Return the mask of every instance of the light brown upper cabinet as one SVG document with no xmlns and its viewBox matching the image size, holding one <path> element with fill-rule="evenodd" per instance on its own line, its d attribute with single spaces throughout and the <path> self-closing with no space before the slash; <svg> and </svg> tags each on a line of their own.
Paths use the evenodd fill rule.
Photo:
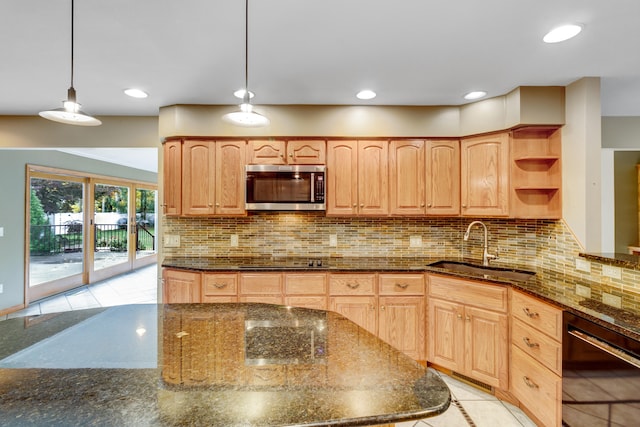
<svg viewBox="0 0 640 427">
<path fill-rule="evenodd" d="M 460 141 L 456 140 L 426 140 L 426 211 L 427 215 L 460 215 Z"/>
<path fill-rule="evenodd" d="M 169 141 L 164 144 L 163 149 L 163 174 L 164 178 L 163 195 L 163 202 L 162 206 L 164 210 L 164 214 L 173 216 L 181 214 L 182 203 L 181 196 L 182 193 L 181 188 L 182 179 L 181 175 L 182 165 L 182 145 L 180 141 Z"/>
<path fill-rule="evenodd" d="M 425 178 L 429 179 L 425 173 L 425 142 L 421 140 L 391 140 L 389 146 L 389 167 L 390 199 L 390 215 L 425 215 Z"/>
<path fill-rule="evenodd" d="M 303 164 L 318 165 L 325 164 L 326 158 L 326 142 L 322 140 L 250 140 L 248 146 L 248 158 L 249 164 Z"/>
<path fill-rule="evenodd" d="M 232 216 L 245 214 L 244 201 L 244 167 L 246 160 L 246 141 L 205 141 L 187 140 L 182 143 L 182 166 L 181 170 L 182 182 L 182 215 L 189 216 L 202 216 L 223 215 Z"/>
<path fill-rule="evenodd" d="M 562 217 L 561 190 L 562 179 L 561 166 L 561 131 L 556 127 L 529 127 L 514 130 L 511 134 L 511 190 L 510 199 L 511 203 L 510 216 L 517 218 L 539 218 L 558 219 Z"/>
<path fill-rule="evenodd" d="M 388 141 L 328 141 L 327 146 L 327 215 L 340 216 L 385 216 L 389 213 L 388 190 Z"/>
<path fill-rule="evenodd" d="M 509 212 L 509 133 L 499 133 L 461 139 L 461 215 L 466 216 L 507 216 Z"/>
<path fill-rule="evenodd" d="M 245 206 L 245 189 L 244 166 L 246 163 L 246 143 L 243 141 L 218 141 L 216 144 L 216 163 L 215 172 L 216 176 L 215 187 L 215 215 L 243 215 L 246 213 Z"/>
<path fill-rule="evenodd" d="M 215 211 L 214 205 L 215 201 L 215 141 L 194 141 L 188 140 L 183 142 L 182 163 L 182 215 L 213 215 Z"/>
</svg>

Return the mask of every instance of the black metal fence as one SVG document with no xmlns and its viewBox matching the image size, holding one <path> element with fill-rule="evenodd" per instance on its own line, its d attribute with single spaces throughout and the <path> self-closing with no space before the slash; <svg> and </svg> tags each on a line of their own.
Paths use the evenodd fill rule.
<svg viewBox="0 0 640 427">
<path fill-rule="evenodd" d="M 30 255 L 50 255 L 62 253 L 79 252 L 83 250 L 83 225 L 79 221 L 66 224 L 53 226 L 49 225 L 32 225 L 30 232 Z M 95 250 L 108 250 L 114 252 L 123 252 L 127 250 L 128 233 L 126 225 L 112 224 L 94 224 L 95 237 L 94 244 Z M 153 230 L 141 224 L 136 224 L 136 250 L 155 250 L 155 237 Z"/>
</svg>

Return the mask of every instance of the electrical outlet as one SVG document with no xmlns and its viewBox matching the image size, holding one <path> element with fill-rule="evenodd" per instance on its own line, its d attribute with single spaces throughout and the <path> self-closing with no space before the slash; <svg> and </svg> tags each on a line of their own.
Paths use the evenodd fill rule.
<svg viewBox="0 0 640 427">
<path fill-rule="evenodd" d="M 164 236 L 164 246 L 169 248 L 170 247 L 179 247 L 180 245 L 180 235 L 174 235 L 168 234 Z"/>
<path fill-rule="evenodd" d="M 336 234 L 332 234 L 330 235 L 329 236 L 329 246 L 333 247 L 337 247 L 337 236 Z"/>
<path fill-rule="evenodd" d="M 591 272 L 591 263 L 588 261 L 581 258 L 576 258 L 575 261 L 576 269 L 580 271 L 587 272 Z"/>
<path fill-rule="evenodd" d="M 590 298 L 591 296 L 591 289 L 588 287 L 583 285 L 577 284 L 576 285 L 576 291 L 575 289 L 576 294 L 583 297 Z"/>
<path fill-rule="evenodd" d="M 238 247 L 239 245 L 239 238 L 237 234 L 234 234 L 230 236 L 230 246 L 233 247 Z"/>
<path fill-rule="evenodd" d="M 617 279 L 621 279 L 621 269 L 622 268 L 609 265 L 603 265 L 602 268 L 602 274 L 605 276 Z"/>
<path fill-rule="evenodd" d="M 603 303 L 617 308 L 621 308 L 621 297 L 617 296 L 604 292 L 603 291 L 602 300 Z"/>
<path fill-rule="evenodd" d="M 410 247 L 422 247 L 422 237 L 418 235 L 419 236 L 417 236 L 413 235 L 415 236 L 410 236 Z"/>
<path fill-rule="evenodd" d="M 3 293 L 4 287 L 4 285 L 2 284 L 0 284 L 0 294 Z"/>
<path fill-rule="evenodd" d="M 4 227 L 0 227 L 0 237 L 4 237 Z"/>
</svg>

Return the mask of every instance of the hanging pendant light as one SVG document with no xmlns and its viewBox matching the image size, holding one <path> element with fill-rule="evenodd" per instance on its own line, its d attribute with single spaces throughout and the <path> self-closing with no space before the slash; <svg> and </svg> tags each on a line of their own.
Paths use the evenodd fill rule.
<svg viewBox="0 0 640 427">
<path fill-rule="evenodd" d="M 240 106 L 240 111 L 230 113 L 223 115 L 223 120 L 236 125 L 246 127 L 260 127 L 269 125 L 270 121 L 268 118 L 254 111 L 250 101 L 252 94 L 249 90 L 248 85 L 248 0 L 245 0 L 245 82 L 243 102 Z"/>
<path fill-rule="evenodd" d="M 54 121 L 62 123 L 83 126 L 96 126 L 101 125 L 101 121 L 85 113 L 80 109 L 81 105 L 76 102 L 76 92 L 73 86 L 74 68 L 74 0 L 71 0 L 71 84 L 68 90 L 67 100 L 63 102 L 63 107 L 55 109 L 43 111 L 38 114 L 42 117 Z"/>
</svg>

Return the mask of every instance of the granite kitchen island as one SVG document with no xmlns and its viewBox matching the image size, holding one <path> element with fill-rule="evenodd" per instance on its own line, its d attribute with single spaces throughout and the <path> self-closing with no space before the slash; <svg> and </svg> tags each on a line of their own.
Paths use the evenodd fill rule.
<svg viewBox="0 0 640 427">
<path fill-rule="evenodd" d="M 386 424 L 435 416 L 445 411 L 450 403 L 449 390 L 437 374 L 425 368 L 337 313 L 267 304 L 174 304 L 170 305 L 134 305 L 11 319 L 0 322 L 0 414 L 4 425 L 84 425 L 161 426 L 184 425 L 238 426 L 349 426 Z"/>
</svg>

